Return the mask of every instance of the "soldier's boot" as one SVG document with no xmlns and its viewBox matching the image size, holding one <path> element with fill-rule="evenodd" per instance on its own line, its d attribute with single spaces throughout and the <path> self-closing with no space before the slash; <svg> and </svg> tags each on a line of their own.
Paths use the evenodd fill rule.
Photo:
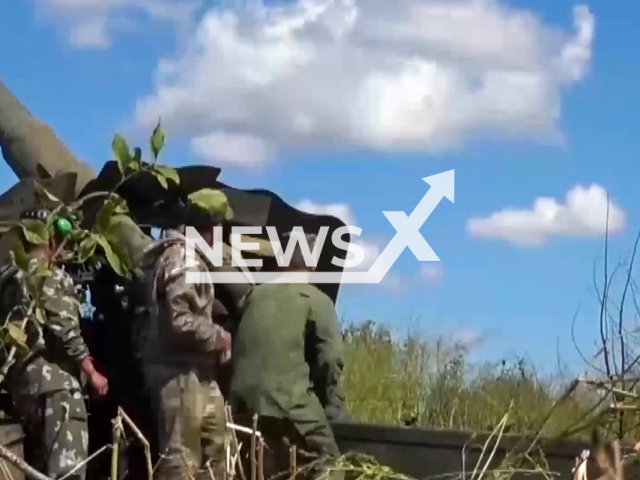
<svg viewBox="0 0 640 480">
<path fill-rule="evenodd" d="M 226 480 L 226 456 L 227 436 L 228 434 L 224 399 L 216 382 L 211 382 L 207 390 L 208 396 L 204 412 L 202 424 L 202 455 L 205 468 L 198 480 L 204 479 L 211 480 L 211 474 L 212 472 L 216 480 Z"/>
</svg>

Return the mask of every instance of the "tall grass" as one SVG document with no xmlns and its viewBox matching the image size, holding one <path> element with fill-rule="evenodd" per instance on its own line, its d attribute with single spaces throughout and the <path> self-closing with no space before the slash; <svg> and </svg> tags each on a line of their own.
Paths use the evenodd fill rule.
<svg viewBox="0 0 640 480">
<path fill-rule="evenodd" d="M 538 433 L 541 423 L 564 390 L 569 380 L 559 377 L 542 377 L 521 358 L 494 364 L 473 365 L 467 362 L 468 352 L 464 345 L 448 344 L 442 339 L 432 340 L 411 334 L 402 339 L 394 339 L 389 329 L 371 322 L 346 325 L 343 330 L 345 368 L 343 382 L 349 414 L 353 420 L 371 423 L 417 425 L 434 428 L 490 431 L 498 424 L 513 401 L 508 431 L 515 433 Z M 558 405 L 545 427 L 545 434 L 554 435 L 583 418 L 586 412 L 596 399 L 594 393 L 582 388 Z"/>
</svg>

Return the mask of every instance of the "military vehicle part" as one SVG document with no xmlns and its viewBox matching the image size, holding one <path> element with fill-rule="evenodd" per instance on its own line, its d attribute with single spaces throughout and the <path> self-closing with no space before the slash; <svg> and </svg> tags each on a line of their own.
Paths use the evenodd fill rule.
<svg viewBox="0 0 640 480">
<path fill-rule="evenodd" d="M 56 136 L 48 125 L 34 117 L 17 99 L 0 80 L 0 148 L 7 163 L 19 179 L 30 178 L 42 180 L 47 180 L 65 173 L 74 174 L 76 178 L 75 192 L 76 196 L 95 175 L 91 167 L 77 159 Z"/>
<path fill-rule="evenodd" d="M 0 81 L 0 148 L 7 163 L 21 181 L 0 197 L 0 227 L 16 220 L 21 210 L 38 206 L 38 184 L 43 184 L 48 191 L 67 204 L 81 198 L 90 199 L 91 193 L 111 191 L 122 178 L 116 162 L 107 162 L 97 177 L 91 167 L 76 158 L 55 135 L 50 127 L 33 116 Z M 186 195 L 202 188 L 219 188 L 225 190 L 235 215 L 229 226 L 273 226 L 282 234 L 297 226 L 303 227 L 305 232 L 317 234 L 321 227 L 329 227 L 328 236 L 344 224 L 334 217 L 312 215 L 296 210 L 271 191 L 236 189 L 219 181 L 220 169 L 212 166 L 188 166 L 178 169 L 181 185 L 165 190 L 152 175 L 138 175 L 124 183 L 117 191 L 128 203 L 133 221 L 120 223 L 122 244 L 121 248 L 134 256 L 139 246 L 149 242 L 149 228 L 154 227 L 163 229 L 172 228 L 180 224 L 180 203 Z M 135 359 L 130 349 L 132 311 L 126 307 L 126 289 L 110 269 L 104 267 L 94 270 L 71 268 L 75 280 L 91 289 L 91 301 L 96 309 L 91 320 L 82 324 L 84 334 L 99 367 L 105 370 L 110 382 L 110 394 L 108 399 L 89 403 L 92 451 L 111 440 L 111 421 L 118 406 L 122 406 L 144 428 L 148 404 L 132 363 Z M 347 253 L 326 242 L 319 260 L 318 271 L 340 272 L 342 268 L 332 264 L 333 257 L 345 258 Z M 220 289 L 222 304 L 231 315 L 237 302 L 249 285 L 227 285 Z M 0 266 L 7 263 L 12 240 L 10 235 L 1 235 L 0 240 Z M 90 224 L 102 203 L 96 198 L 86 202 L 83 209 L 84 217 Z M 340 284 L 317 285 L 336 302 Z M 144 479 L 144 471 L 136 471 L 135 460 L 143 454 L 130 456 L 130 477 Z M 264 270 L 275 268 L 275 259 L 266 263 Z M 262 239 L 268 239 L 264 229 Z"/>
</svg>

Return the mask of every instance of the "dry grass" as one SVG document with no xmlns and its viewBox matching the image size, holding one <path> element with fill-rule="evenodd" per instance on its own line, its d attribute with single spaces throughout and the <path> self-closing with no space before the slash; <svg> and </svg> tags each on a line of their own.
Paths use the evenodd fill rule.
<svg viewBox="0 0 640 480">
<path fill-rule="evenodd" d="M 613 387 L 602 381 L 569 381 L 560 377 L 541 378 L 535 371 L 520 359 L 495 365 L 472 365 L 467 362 L 468 353 L 462 345 L 450 345 L 413 335 L 400 339 L 394 339 L 387 328 L 369 322 L 344 328 L 345 364 L 343 383 L 349 413 L 353 420 L 372 423 L 424 425 L 433 428 L 458 429 L 492 433 L 493 440 L 488 441 L 483 450 L 483 458 L 467 472 L 460 472 L 460 478 L 507 480 L 516 472 L 537 470 L 542 473 L 541 462 L 533 462 L 534 450 L 542 446 L 542 437 L 589 435 L 596 425 L 605 431 L 617 421 L 616 409 L 610 410 L 615 395 L 624 397 L 633 405 L 639 398 L 633 389 Z M 261 464 L 262 442 L 258 431 L 245 432 L 229 418 L 229 424 L 232 428 L 227 463 L 229 474 L 227 479 L 263 480 Z M 349 478 L 411 480 L 378 464 L 373 459 L 355 455 L 346 455 L 339 460 L 337 468 L 350 474 Z M 114 443 L 103 448 L 113 453 L 111 479 L 117 480 L 119 469 L 117 453 L 124 423 L 132 430 L 136 439 L 147 447 L 148 471 L 152 471 L 147 441 L 121 409 L 114 423 Z M 489 468 L 496 440 L 506 433 L 526 433 L 530 436 L 517 452 L 512 452 L 499 465 Z M 239 449 L 256 452 L 250 472 L 243 472 L 237 456 Z M 640 416 L 628 415 L 625 428 L 628 437 L 640 438 L 640 428 L 632 422 Z M 24 470 L 29 468 L 0 448 L 0 457 Z M 36 473 L 33 478 L 47 479 Z M 239 442 L 236 433 L 243 438 Z M 452 471 L 452 479 L 458 478 Z"/>
<path fill-rule="evenodd" d="M 510 415 L 504 432 L 515 433 L 537 433 L 543 422 L 546 435 L 554 435 L 583 419 L 599 397 L 590 389 L 578 388 L 560 404 L 554 405 L 572 380 L 559 377 L 543 378 L 520 358 L 498 364 L 471 365 L 467 361 L 468 353 L 462 345 L 447 345 L 441 340 L 432 341 L 411 334 L 400 340 L 394 339 L 386 327 L 369 322 L 344 327 L 345 365 L 343 384 L 349 413 L 354 420 L 370 423 L 423 425 L 433 428 L 491 431 L 499 424 L 509 409 Z M 553 407 L 554 411 L 547 422 L 541 421 Z"/>
</svg>

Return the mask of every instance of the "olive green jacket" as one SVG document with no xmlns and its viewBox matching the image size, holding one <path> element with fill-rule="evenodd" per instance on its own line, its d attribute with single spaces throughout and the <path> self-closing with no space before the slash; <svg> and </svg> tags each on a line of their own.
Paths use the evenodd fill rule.
<svg viewBox="0 0 640 480">
<path fill-rule="evenodd" d="M 338 385 L 343 368 L 342 353 L 342 337 L 334 305 L 328 296 L 315 287 L 307 284 L 296 284 L 274 283 L 257 286 L 245 296 L 241 304 L 242 313 L 233 348 L 234 370 L 231 386 L 231 404 L 238 412 L 285 418 L 294 410 L 305 408 L 316 410 L 313 406 L 319 403 L 330 421 L 339 420 L 343 413 L 343 398 Z"/>
</svg>

